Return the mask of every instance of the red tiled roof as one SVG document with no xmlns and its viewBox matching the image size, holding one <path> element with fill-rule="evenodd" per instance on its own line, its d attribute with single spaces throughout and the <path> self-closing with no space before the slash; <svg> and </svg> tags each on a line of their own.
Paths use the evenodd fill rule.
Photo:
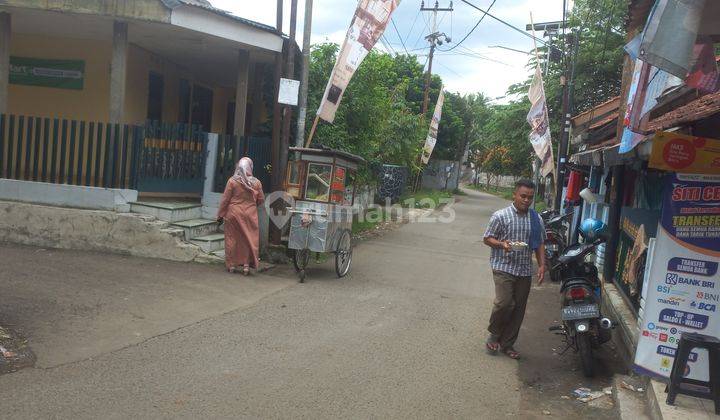
<svg viewBox="0 0 720 420">
<path fill-rule="evenodd" d="M 685 105 L 675 109 L 651 121 L 648 126 L 649 131 L 661 130 L 687 123 L 696 121 L 713 115 L 720 112 L 720 91 L 701 97 Z"/>
<path fill-rule="evenodd" d="M 616 96 L 608 100 L 574 116 L 571 119 L 574 123 L 579 120 L 586 116 L 599 117 L 605 114 L 599 112 L 603 107 L 608 107 L 607 113 L 619 108 L 620 102 L 620 96 Z"/>
</svg>

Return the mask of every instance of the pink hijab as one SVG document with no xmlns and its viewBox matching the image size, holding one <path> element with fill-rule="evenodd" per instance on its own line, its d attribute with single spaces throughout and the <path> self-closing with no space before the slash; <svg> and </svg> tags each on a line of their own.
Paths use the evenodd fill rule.
<svg viewBox="0 0 720 420">
<path fill-rule="evenodd" d="M 254 190 L 256 182 L 256 179 L 253 175 L 253 163 L 251 159 L 247 157 L 244 157 L 239 160 L 235 172 L 232 178 L 236 181 L 250 190 Z"/>
</svg>

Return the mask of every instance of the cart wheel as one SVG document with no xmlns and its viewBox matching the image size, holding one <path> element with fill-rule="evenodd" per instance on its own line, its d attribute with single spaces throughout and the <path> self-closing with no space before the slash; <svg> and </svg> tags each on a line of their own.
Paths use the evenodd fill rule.
<svg viewBox="0 0 720 420">
<path fill-rule="evenodd" d="M 339 241 L 335 258 L 335 267 L 337 276 L 340 278 L 344 277 L 349 271 L 352 260 L 352 245 L 350 232 L 346 230 L 343 233 Z"/>
<path fill-rule="evenodd" d="M 298 273 L 304 272 L 304 271 L 307 266 L 309 262 L 310 257 L 310 253 L 308 249 L 303 249 L 301 250 L 295 250 L 293 258 L 293 262 L 295 269 Z"/>
</svg>

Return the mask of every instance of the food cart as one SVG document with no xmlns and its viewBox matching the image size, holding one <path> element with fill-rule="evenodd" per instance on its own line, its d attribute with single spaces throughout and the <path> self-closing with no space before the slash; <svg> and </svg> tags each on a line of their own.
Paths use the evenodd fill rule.
<svg viewBox="0 0 720 420">
<path fill-rule="evenodd" d="M 363 158 L 352 154 L 327 148 L 290 148 L 290 152 L 295 154 L 296 159 L 289 162 L 285 183 L 285 191 L 295 199 L 294 205 L 288 210 L 291 214 L 288 248 L 293 250 L 293 262 L 301 282 L 304 282 L 311 252 L 335 254 L 335 270 L 338 277 L 343 277 L 349 272 L 352 260 L 352 227 L 356 172 L 359 164 L 365 163 Z"/>
</svg>

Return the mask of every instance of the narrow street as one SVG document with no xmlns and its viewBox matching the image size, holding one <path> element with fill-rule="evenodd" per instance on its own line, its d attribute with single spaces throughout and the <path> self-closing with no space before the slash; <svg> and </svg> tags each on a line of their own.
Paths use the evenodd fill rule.
<svg viewBox="0 0 720 420">
<path fill-rule="evenodd" d="M 576 354 L 556 355 L 562 348 L 561 339 L 546 330 L 558 316 L 556 283 L 533 287 L 525 323 L 516 349 L 524 356 L 519 363 L 503 356 L 491 357 L 484 351 L 485 328 L 495 294 L 488 263 L 489 252 L 481 240 L 489 215 L 505 201 L 470 191 L 452 207 L 457 215 L 453 223 L 412 223 L 357 244 L 352 270 L 346 278 L 338 280 L 329 261 L 310 268 L 306 284 L 298 284 L 289 266 L 249 278 L 227 275 L 221 267 L 183 264 L 110 255 L 0 245 L 4 268 L 0 274 L 0 323 L 15 328 L 27 337 L 38 358 L 36 367 L 1 376 L 0 418 L 156 418 L 160 417 L 327 418 L 537 418 L 552 417 L 619 418 L 609 397 L 595 404 L 584 404 L 566 396 L 581 385 L 597 390 L 610 385 L 612 373 L 621 371 L 621 364 L 609 345 L 599 354 L 600 374 L 593 381 L 582 378 Z"/>
</svg>

